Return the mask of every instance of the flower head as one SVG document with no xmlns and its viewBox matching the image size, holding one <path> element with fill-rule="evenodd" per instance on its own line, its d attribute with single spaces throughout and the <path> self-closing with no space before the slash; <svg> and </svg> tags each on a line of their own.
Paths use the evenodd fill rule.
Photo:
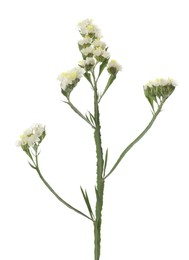
<svg viewBox="0 0 189 260">
<path fill-rule="evenodd" d="M 41 143 L 45 136 L 46 135 L 45 126 L 44 126 L 41 124 L 34 124 L 29 128 L 24 131 L 23 134 L 21 134 L 16 144 L 17 146 L 21 146 L 24 151 L 26 151 L 31 147 L 39 146 L 40 142 Z"/>
<path fill-rule="evenodd" d="M 116 75 L 118 72 L 119 71 L 123 70 L 122 69 L 121 65 L 119 63 L 118 64 L 116 60 L 111 60 L 108 64 L 107 69 L 110 74 Z"/>
<path fill-rule="evenodd" d="M 84 37 L 84 38 L 78 41 L 78 43 L 81 47 L 81 48 L 85 47 L 83 48 L 88 47 L 91 45 L 92 39 L 89 37 Z"/>
<path fill-rule="evenodd" d="M 80 32 L 82 36 L 89 36 L 91 38 L 100 38 L 101 36 L 100 29 L 95 25 L 91 19 L 86 19 L 78 23 L 79 32 Z"/>
<path fill-rule="evenodd" d="M 95 39 L 93 42 L 93 46 L 96 47 L 102 47 L 100 48 L 105 49 L 106 45 L 107 44 L 99 39 Z"/>
<path fill-rule="evenodd" d="M 158 99 L 159 101 L 160 102 L 165 101 L 173 92 L 177 84 L 172 78 L 164 79 L 166 78 L 158 78 L 153 81 L 151 79 L 148 83 L 144 85 L 144 93 L 146 97 L 150 103 L 153 109 L 154 109 L 154 103 L 155 101 L 158 105 Z"/>
<path fill-rule="evenodd" d="M 93 52 L 94 55 L 97 61 L 102 62 L 106 59 L 107 61 L 110 57 L 110 53 L 100 47 L 97 47 Z"/>
<path fill-rule="evenodd" d="M 62 89 L 62 93 L 67 96 L 68 95 L 70 94 L 73 89 L 77 84 L 82 76 L 84 72 L 83 68 L 77 67 L 73 68 L 73 69 L 66 72 L 61 73 L 58 77 L 57 79 L 60 81 L 60 85 Z"/>
<path fill-rule="evenodd" d="M 90 47 L 83 48 L 81 51 L 82 54 L 86 57 L 93 57 L 93 52 L 94 50 L 92 46 L 88 46 Z"/>
<path fill-rule="evenodd" d="M 100 29 L 95 25 L 91 19 L 86 19 L 80 22 L 79 22 L 78 26 L 80 34 L 83 36 L 83 39 L 78 42 L 79 46 L 79 50 L 80 50 L 84 59 L 86 59 L 86 57 L 93 57 L 95 58 L 97 62 L 106 62 L 107 59 L 108 61 L 110 57 L 110 53 L 108 52 L 107 51 L 108 47 L 107 49 L 106 43 L 101 40 L 102 35 L 101 37 Z"/>
<path fill-rule="evenodd" d="M 95 64 L 95 62 L 94 58 L 90 57 L 88 57 L 84 60 L 80 61 L 79 66 L 82 66 L 80 67 L 85 68 L 86 71 L 88 71 L 92 69 Z"/>
</svg>

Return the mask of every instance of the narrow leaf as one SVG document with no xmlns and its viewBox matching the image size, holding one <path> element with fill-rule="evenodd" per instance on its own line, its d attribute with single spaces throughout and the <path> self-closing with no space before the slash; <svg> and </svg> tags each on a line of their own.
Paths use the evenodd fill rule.
<svg viewBox="0 0 189 260">
<path fill-rule="evenodd" d="M 96 187 L 95 186 L 95 190 L 97 201 L 101 200 L 100 199 L 98 192 Z"/>
<path fill-rule="evenodd" d="M 90 116 L 91 122 L 95 127 L 96 124 L 95 117 L 91 114 L 92 113 L 88 111 L 88 112 Z"/>
<path fill-rule="evenodd" d="M 84 76 L 90 83 L 92 86 L 91 75 L 89 72 L 86 72 L 85 71 Z"/>
<path fill-rule="evenodd" d="M 34 169 L 36 170 L 36 167 L 33 165 L 28 161 L 29 165 Z"/>
<path fill-rule="evenodd" d="M 90 214 L 92 218 L 94 217 L 92 209 L 90 203 L 88 196 L 87 191 L 85 191 L 86 203 Z"/>
<path fill-rule="evenodd" d="M 88 122 L 91 123 L 89 118 L 87 114 L 85 114 L 85 116 Z"/>
<path fill-rule="evenodd" d="M 110 75 L 109 79 L 106 86 L 106 90 L 107 90 L 116 78 L 116 75 Z"/>
<path fill-rule="evenodd" d="M 91 125 L 95 128 L 96 125 L 95 120 L 93 115 L 88 111 L 89 115 L 89 117 L 86 113 L 85 115 L 86 119 L 90 125 Z"/>
<path fill-rule="evenodd" d="M 82 188 L 83 187 L 80 187 L 84 200 L 88 209 L 90 215 L 92 219 L 94 219 L 94 215 L 90 204 L 88 196 L 87 191 L 84 192 Z"/>
<path fill-rule="evenodd" d="M 97 201 L 96 206 L 98 209 L 99 212 L 100 210 L 100 197 L 98 193 L 97 189 L 95 186 L 96 199 Z"/>
<path fill-rule="evenodd" d="M 78 43 L 78 47 L 80 51 L 82 50 L 82 46 L 79 44 Z"/>
<path fill-rule="evenodd" d="M 152 108 L 153 112 L 155 112 L 154 107 L 154 103 L 153 105 L 154 99 L 152 97 L 148 96 L 147 97 L 147 98 Z"/>
<path fill-rule="evenodd" d="M 81 191 L 84 198 L 85 201 L 85 194 L 81 186 L 80 187 Z"/>
<path fill-rule="evenodd" d="M 69 105 L 69 102 L 65 101 L 61 101 L 63 102 Z"/>
<path fill-rule="evenodd" d="M 61 93 L 66 97 L 68 97 L 68 93 L 64 90 L 61 88 Z"/>
<path fill-rule="evenodd" d="M 100 101 L 110 86 L 116 78 L 116 75 L 110 75 L 110 76 L 107 83 L 105 88 L 98 101 L 99 103 Z"/>
<path fill-rule="evenodd" d="M 107 148 L 105 156 L 104 163 L 103 175 L 105 176 L 106 166 L 107 166 L 108 154 L 108 148 Z"/>
<path fill-rule="evenodd" d="M 98 79 L 107 65 L 109 60 L 110 59 L 105 59 L 102 63 L 99 68 L 99 72 L 98 77 Z"/>
</svg>

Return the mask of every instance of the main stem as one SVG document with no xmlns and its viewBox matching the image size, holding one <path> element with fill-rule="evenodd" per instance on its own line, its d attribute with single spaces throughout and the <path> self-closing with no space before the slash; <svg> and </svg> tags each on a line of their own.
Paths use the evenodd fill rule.
<svg viewBox="0 0 189 260">
<path fill-rule="evenodd" d="M 98 99 L 98 94 L 96 84 L 95 82 L 94 93 L 94 114 L 96 126 L 94 133 L 95 144 L 96 146 L 97 167 L 97 173 L 96 194 L 96 208 L 94 226 L 94 258 L 95 260 L 99 260 L 100 258 L 100 253 L 101 233 L 102 211 L 103 203 L 104 184 L 104 180 L 102 175 L 103 173 L 103 163 L 104 165 L 103 157 L 103 153 L 101 141 L 100 122 L 99 112 Z"/>
</svg>

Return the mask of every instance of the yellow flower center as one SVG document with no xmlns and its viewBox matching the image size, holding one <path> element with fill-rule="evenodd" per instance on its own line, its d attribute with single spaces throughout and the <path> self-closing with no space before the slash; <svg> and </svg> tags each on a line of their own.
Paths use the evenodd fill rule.
<svg viewBox="0 0 189 260">
<path fill-rule="evenodd" d="M 89 31 L 92 31 L 94 27 L 93 25 L 88 25 L 87 28 Z"/>
<path fill-rule="evenodd" d="M 77 75 L 76 72 L 71 72 L 70 74 L 70 78 L 73 79 L 75 79 Z"/>
<path fill-rule="evenodd" d="M 62 71 L 61 76 L 66 77 L 68 76 L 68 73 L 67 72 L 63 72 Z"/>
</svg>

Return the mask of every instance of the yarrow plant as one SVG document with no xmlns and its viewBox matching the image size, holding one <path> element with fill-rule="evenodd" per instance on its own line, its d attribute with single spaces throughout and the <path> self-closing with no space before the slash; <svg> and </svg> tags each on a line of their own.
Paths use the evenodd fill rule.
<svg viewBox="0 0 189 260">
<path fill-rule="evenodd" d="M 94 227 L 94 260 L 100 260 L 101 236 L 102 212 L 105 181 L 114 171 L 127 153 L 148 131 L 161 111 L 165 102 L 175 89 L 176 83 L 173 79 L 169 78 L 168 79 L 158 78 L 153 81 L 150 81 L 144 85 L 144 93 L 152 108 L 152 118 L 146 127 L 121 153 L 111 168 L 107 172 L 108 153 L 108 149 L 104 150 L 102 146 L 101 135 L 101 129 L 99 105 L 103 97 L 116 78 L 118 73 L 122 70 L 121 65 L 115 60 L 111 60 L 106 43 L 101 40 L 102 38 L 100 30 L 90 19 L 86 19 L 78 24 L 79 31 L 82 38 L 78 41 L 78 45 L 82 58 L 78 65 L 72 69 L 62 73 L 57 77 L 60 82 L 61 92 L 66 100 L 64 102 L 69 105 L 71 109 L 91 127 L 94 132 L 94 138 L 96 149 L 96 182 L 94 191 L 96 196 L 96 203 L 95 208 L 91 203 L 87 191 L 81 187 L 81 193 L 86 204 L 88 212 L 88 214 L 86 214 L 74 207 L 58 195 L 56 191 L 50 186 L 41 173 L 38 162 L 39 152 L 39 147 L 46 135 L 46 130 L 45 126 L 38 124 L 33 125 L 22 134 L 16 144 L 20 146 L 30 159 L 29 163 L 32 168 L 36 170 L 40 178 L 49 190 L 54 194 L 56 198 L 66 206 L 87 219 L 91 221 Z M 84 114 L 75 107 L 70 98 L 72 92 L 83 77 L 89 82 L 94 98 L 94 111 Z M 98 85 L 101 74 L 107 70 L 107 81 L 101 94 L 99 91 Z"/>
</svg>

